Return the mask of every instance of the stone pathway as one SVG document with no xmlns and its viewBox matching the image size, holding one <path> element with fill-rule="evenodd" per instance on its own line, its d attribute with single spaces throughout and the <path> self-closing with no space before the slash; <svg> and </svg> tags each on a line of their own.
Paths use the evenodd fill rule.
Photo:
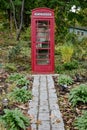
<svg viewBox="0 0 87 130">
<path fill-rule="evenodd" d="M 32 130 L 64 130 L 64 125 L 61 113 L 60 112 L 59 107 L 57 103 L 58 101 L 55 88 L 54 87 L 54 82 L 51 75 L 35 75 L 34 78 L 32 93 L 33 93 L 33 99 L 29 104 L 29 108 L 30 108 L 28 112 L 31 116 L 32 118 L 32 122 L 31 127 L 32 125 Z"/>
</svg>

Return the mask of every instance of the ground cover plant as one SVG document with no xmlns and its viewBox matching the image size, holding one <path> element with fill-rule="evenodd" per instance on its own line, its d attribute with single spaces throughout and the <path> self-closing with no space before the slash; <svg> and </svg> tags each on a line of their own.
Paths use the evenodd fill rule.
<svg viewBox="0 0 87 130">
<path fill-rule="evenodd" d="M 69 100 L 72 104 L 74 106 L 79 105 L 77 104 L 82 103 L 86 104 L 87 102 L 87 84 L 81 84 L 77 87 L 73 88 L 70 92 L 69 96 Z"/>
<path fill-rule="evenodd" d="M 59 76 L 58 81 L 59 85 L 69 85 L 73 83 L 73 80 L 70 76 L 66 75 L 62 75 L 64 74 L 60 75 Z"/>
<path fill-rule="evenodd" d="M 63 63 L 64 69 L 69 70 L 77 69 L 78 67 L 78 61 L 74 60 L 74 61 L 64 63 L 64 65 Z"/>
<path fill-rule="evenodd" d="M 24 77 L 19 79 L 18 79 L 16 83 L 18 87 L 19 85 L 19 87 L 28 86 L 29 84 L 29 80 L 28 80 Z"/>
<path fill-rule="evenodd" d="M 14 90 L 13 88 L 13 91 L 8 94 L 9 99 L 17 102 L 25 103 L 32 99 L 32 92 L 27 89 L 27 86 L 25 86 L 21 88 L 17 88 L 17 86 Z"/>
<path fill-rule="evenodd" d="M 85 111 L 87 110 L 87 102 L 85 102 L 87 98 L 87 94 L 86 90 L 87 88 L 87 84 L 86 80 L 76 81 L 72 80 L 74 81 L 73 84 L 72 84 L 68 86 L 67 87 L 68 92 L 67 90 L 66 92 L 66 89 L 61 89 L 60 84 L 59 86 L 58 80 L 59 76 L 57 77 L 53 77 L 55 82 L 55 86 L 58 98 L 58 103 L 60 108 L 60 112 L 61 111 L 65 126 L 65 130 L 82 130 L 86 130 L 87 128 L 86 124 L 83 122 L 86 122 L 87 120 L 85 117 L 86 117 L 84 113 L 82 112 Z M 73 93 L 72 100 L 76 101 L 74 100 L 76 100 L 77 103 L 74 107 L 73 105 L 69 100 L 69 96 L 71 92 L 72 94 L 73 89 L 74 90 L 77 89 L 76 94 L 79 97 L 76 97 Z M 84 125 L 84 127 L 83 128 L 85 129 L 82 129 L 82 127 L 80 129 L 80 126 L 82 126 Z M 82 96 L 82 100 L 81 98 Z M 81 124 L 80 122 L 81 120 Z M 80 94 L 77 94 L 78 93 Z M 78 101 L 79 100 L 81 101 Z"/>
<path fill-rule="evenodd" d="M 5 114 L 4 115 L 0 117 L 2 122 L 3 122 L 4 126 L 5 128 L 6 126 L 6 130 L 20 130 L 21 129 L 26 130 L 26 127 L 30 125 L 30 121 L 28 117 L 25 116 L 22 112 L 22 111 L 17 108 L 16 108 L 12 110 L 6 109 L 4 110 Z"/>
<path fill-rule="evenodd" d="M 20 79 L 25 77 L 23 75 L 18 73 L 13 73 L 15 74 L 11 74 L 6 80 L 6 81 L 15 82 Z"/>
<path fill-rule="evenodd" d="M 75 125 L 76 126 L 78 130 L 87 130 L 87 111 L 83 111 L 82 115 L 76 118 L 74 126 Z"/>
<path fill-rule="evenodd" d="M 29 106 L 28 101 L 32 99 L 32 94 L 31 90 L 29 86 L 30 86 L 32 81 L 30 76 L 26 78 L 24 74 L 14 73 L 9 74 L 9 73 L 4 71 L 3 69 L 0 76 L 0 85 L 3 85 L 2 88 L 0 86 L 0 95 L 1 93 L 0 98 L 0 126 L 2 130 L 18 130 L 22 129 L 25 130 L 29 127 L 30 129 L 30 117 L 28 113 Z M 19 79 L 23 79 L 22 78 L 26 79 L 25 82 L 25 84 L 28 86 L 22 86 L 22 83 L 19 89 L 19 87 L 20 83 L 18 86 L 17 82 Z M 5 90 L 6 88 L 6 92 Z"/>
</svg>

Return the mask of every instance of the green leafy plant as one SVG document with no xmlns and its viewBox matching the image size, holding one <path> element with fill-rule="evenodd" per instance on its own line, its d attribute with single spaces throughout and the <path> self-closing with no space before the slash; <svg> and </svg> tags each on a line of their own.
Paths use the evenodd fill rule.
<svg viewBox="0 0 87 130">
<path fill-rule="evenodd" d="M 26 89 L 28 88 L 25 86 L 21 88 L 17 88 L 17 86 L 14 90 L 13 88 L 13 91 L 8 94 L 9 99 L 14 100 L 17 102 L 19 102 L 26 103 L 27 101 L 32 99 L 32 92 Z"/>
<path fill-rule="evenodd" d="M 23 35 L 22 34 L 22 38 L 26 41 L 29 41 L 30 39 L 30 31 L 31 33 L 30 28 L 29 26 L 28 29 L 27 27 Z"/>
<path fill-rule="evenodd" d="M 66 42 L 70 42 L 70 43 L 74 44 L 78 42 L 78 36 L 74 33 L 67 33 L 65 37 Z"/>
<path fill-rule="evenodd" d="M 71 62 L 64 63 L 64 65 L 63 65 L 66 70 L 68 70 L 77 69 L 78 67 L 78 61 L 75 60 Z"/>
<path fill-rule="evenodd" d="M 7 81 L 12 81 L 13 82 L 18 80 L 22 78 L 24 78 L 24 76 L 18 73 L 13 73 L 15 74 L 11 74 L 8 78 Z"/>
<path fill-rule="evenodd" d="M 4 68 L 5 68 L 6 71 L 10 71 L 13 72 L 17 71 L 17 68 L 15 64 L 13 63 L 7 63 Z"/>
<path fill-rule="evenodd" d="M 19 42 L 18 44 L 11 49 L 9 50 L 8 59 L 9 61 L 13 61 L 19 54 L 21 50 L 21 46 Z"/>
<path fill-rule="evenodd" d="M 19 78 L 21 79 L 17 80 L 16 84 L 18 85 L 16 86 L 22 86 L 20 87 L 24 86 L 28 86 L 29 84 L 29 80 L 26 79 L 26 77 L 22 77 L 24 78 Z"/>
<path fill-rule="evenodd" d="M 61 73 L 64 69 L 63 65 L 60 65 L 60 64 L 56 66 L 56 71 L 57 73 Z"/>
<path fill-rule="evenodd" d="M 73 83 L 73 79 L 69 76 L 65 75 L 59 75 L 58 81 L 59 85 L 65 85 L 63 84 L 69 85 Z"/>
<path fill-rule="evenodd" d="M 87 130 L 87 111 L 83 111 L 83 115 L 76 118 L 75 123 L 74 125 L 76 125 L 74 126 L 78 128 L 78 130 Z"/>
<path fill-rule="evenodd" d="M 72 89 L 69 96 L 69 100 L 73 106 L 75 106 L 79 103 L 81 102 L 82 103 L 87 103 L 87 85 L 86 84 L 82 84 L 77 87 Z"/>
<path fill-rule="evenodd" d="M 60 51 L 62 58 L 62 60 L 64 63 L 69 62 L 70 62 L 70 61 L 72 57 L 72 55 L 74 51 L 73 47 L 69 45 L 64 45 L 60 47 Z"/>
<path fill-rule="evenodd" d="M 6 109 L 4 111 L 5 113 L 1 118 L 4 123 L 4 127 L 5 126 L 7 130 L 20 130 L 21 129 L 26 130 L 26 127 L 30 125 L 30 119 L 23 114 L 22 111 L 16 108 L 17 109 L 12 110 Z"/>
</svg>

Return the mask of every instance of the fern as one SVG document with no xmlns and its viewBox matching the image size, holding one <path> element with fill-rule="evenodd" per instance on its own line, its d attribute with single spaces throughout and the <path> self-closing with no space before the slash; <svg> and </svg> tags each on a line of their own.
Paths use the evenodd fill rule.
<svg viewBox="0 0 87 130">
<path fill-rule="evenodd" d="M 77 118 L 76 119 L 74 124 L 78 129 L 79 130 L 87 130 L 87 111 L 84 111 L 82 116 L 81 116 Z"/>
<path fill-rule="evenodd" d="M 27 101 L 32 99 L 32 95 L 31 91 L 27 90 L 26 87 L 21 88 L 21 89 L 16 87 L 12 92 L 8 94 L 8 96 L 9 98 L 18 102 L 21 102 L 26 103 Z"/>
<path fill-rule="evenodd" d="M 71 77 L 66 75 L 60 75 L 58 79 L 59 86 L 60 85 L 64 85 L 64 84 L 68 85 L 73 83 L 73 81 Z"/>
<path fill-rule="evenodd" d="M 20 128 L 24 130 L 26 130 L 26 126 L 29 126 L 30 124 L 30 119 L 25 116 L 21 111 L 21 109 L 20 111 L 17 107 L 15 110 L 11 110 L 7 109 L 4 110 L 5 113 L 2 117 L 3 122 L 4 120 L 4 124 L 7 129 L 8 130 L 20 130 Z"/>
<path fill-rule="evenodd" d="M 77 87 L 72 89 L 69 96 L 69 100 L 73 106 L 76 106 L 79 102 L 86 103 L 87 103 L 87 85 L 86 84 L 82 84 Z"/>
</svg>

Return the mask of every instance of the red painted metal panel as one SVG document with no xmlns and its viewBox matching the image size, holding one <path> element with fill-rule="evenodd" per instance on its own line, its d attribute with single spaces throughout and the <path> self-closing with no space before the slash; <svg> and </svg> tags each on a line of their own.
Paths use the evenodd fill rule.
<svg viewBox="0 0 87 130">
<path fill-rule="evenodd" d="M 53 73 L 54 71 L 54 14 L 53 10 L 46 8 L 37 8 L 32 11 L 31 22 L 31 33 L 32 49 L 32 72 L 35 73 Z"/>
</svg>

